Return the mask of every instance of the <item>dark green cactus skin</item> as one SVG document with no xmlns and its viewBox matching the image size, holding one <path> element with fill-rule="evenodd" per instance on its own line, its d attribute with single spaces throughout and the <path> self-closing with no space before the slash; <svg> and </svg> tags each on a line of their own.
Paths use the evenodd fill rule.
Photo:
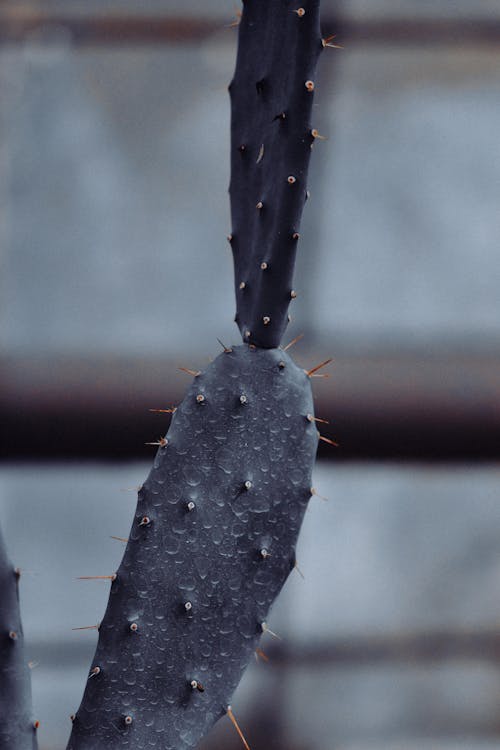
<svg viewBox="0 0 500 750">
<path fill-rule="evenodd" d="M 125 554 L 112 585 L 107 611 L 99 629 L 99 640 L 82 703 L 74 720 L 68 750 L 114 750 L 118 748 L 181 750 L 192 748 L 226 711 L 233 693 L 258 643 L 271 605 L 295 564 L 295 544 L 303 516 L 311 495 L 311 472 L 318 441 L 309 378 L 283 350 L 239 346 L 221 353 L 195 380 L 173 417 L 164 446 L 159 448 L 150 474 L 139 493 L 137 508 Z"/>
<path fill-rule="evenodd" d="M 316 63 L 323 46 L 319 22 L 319 0 L 245 0 L 239 30 L 239 43 L 236 69 L 230 88 L 232 112 L 231 129 L 231 177 L 230 190 L 232 221 L 232 233 L 229 238 L 234 258 L 236 301 L 236 321 L 244 341 L 262 347 L 271 348 L 279 346 L 288 321 L 289 302 L 294 297 L 292 281 L 302 210 L 307 197 L 307 173 L 314 136 L 310 118 L 313 101 Z"/>
<path fill-rule="evenodd" d="M 32 714 L 30 670 L 25 655 L 22 627 L 20 617 L 18 587 L 19 574 L 9 561 L 0 529 L 0 750 L 36 750 L 37 746 L 36 731 Z"/>
</svg>

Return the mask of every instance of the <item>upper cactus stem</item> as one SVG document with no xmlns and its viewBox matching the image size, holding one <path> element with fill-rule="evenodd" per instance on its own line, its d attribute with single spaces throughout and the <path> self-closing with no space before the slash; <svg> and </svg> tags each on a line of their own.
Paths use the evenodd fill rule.
<svg viewBox="0 0 500 750">
<path fill-rule="evenodd" d="M 235 73 L 229 88 L 231 100 L 231 176 L 230 191 L 232 222 L 232 233 L 229 238 L 233 250 L 237 307 L 236 320 L 244 341 L 265 348 L 279 347 L 288 321 L 288 305 L 295 295 L 292 282 L 301 215 L 307 196 L 307 174 L 312 145 L 316 134 L 310 122 L 314 93 L 316 63 L 323 46 L 319 20 L 319 0 L 245 0 L 239 28 L 239 43 Z"/>
</svg>

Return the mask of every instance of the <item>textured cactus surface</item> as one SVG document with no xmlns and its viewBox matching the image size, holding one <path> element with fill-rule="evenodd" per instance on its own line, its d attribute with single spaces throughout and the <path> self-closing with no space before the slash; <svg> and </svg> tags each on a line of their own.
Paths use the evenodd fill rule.
<svg viewBox="0 0 500 750">
<path fill-rule="evenodd" d="M 233 692 L 258 644 L 269 609 L 295 563 L 295 545 L 303 515 L 311 495 L 311 471 L 318 441 L 308 375 L 283 351 L 240 346 L 222 353 L 194 381 L 174 416 L 150 474 L 139 493 L 138 504 L 124 557 L 113 581 L 107 610 L 99 630 L 99 640 L 82 703 L 74 720 L 68 750 L 122 748 L 176 750 L 193 747 L 227 709 Z"/>
<path fill-rule="evenodd" d="M 232 233 L 229 238 L 233 252 L 237 309 L 236 320 L 244 341 L 268 348 L 278 347 L 286 327 L 290 300 L 295 296 L 292 281 L 302 210 L 307 197 L 307 173 L 312 145 L 317 134 L 310 121 L 314 93 L 316 63 L 323 46 L 319 22 L 319 0 L 292 2 L 288 0 L 246 0 L 240 24 L 237 65 L 230 89 L 232 110 L 231 133 L 231 179 L 230 190 L 232 221 Z"/>
<path fill-rule="evenodd" d="M 20 618 L 18 588 L 19 574 L 11 564 L 6 552 L 1 531 L 0 529 L 0 750 L 37 750 L 36 730 L 32 715 L 30 670 L 25 657 L 22 628 Z"/>
</svg>

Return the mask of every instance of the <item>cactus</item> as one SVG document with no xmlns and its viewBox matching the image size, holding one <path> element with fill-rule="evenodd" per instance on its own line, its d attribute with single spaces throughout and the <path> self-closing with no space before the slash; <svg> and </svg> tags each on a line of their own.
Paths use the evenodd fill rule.
<svg viewBox="0 0 500 750">
<path fill-rule="evenodd" d="M 232 110 L 231 135 L 231 179 L 230 190 L 233 230 L 230 240 L 234 261 L 237 308 L 236 320 L 244 341 L 268 348 L 279 346 L 286 328 L 289 302 L 295 297 L 292 281 L 302 210 L 308 195 L 306 179 L 312 145 L 318 132 L 311 127 L 310 118 L 314 94 L 316 62 L 323 46 L 319 25 L 319 0 L 308 0 L 302 4 L 285 0 L 246 0 L 241 21 L 236 71 L 230 86 Z"/>
<path fill-rule="evenodd" d="M 14 568 L 8 558 L 0 529 L 0 750 L 36 750 L 37 746 L 36 730 L 37 725 L 32 716 L 30 671 L 25 656 L 22 627 L 20 618 L 18 585 L 20 574 L 19 570 Z"/>
<path fill-rule="evenodd" d="M 115 750 L 119 748 L 181 750 L 194 747 L 216 721 L 228 711 L 232 695 L 264 631 L 269 609 L 295 563 L 295 543 L 311 492 L 311 473 L 318 442 L 309 378 L 279 346 L 286 326 L 289 301 L 294 297 L 292 278 L 301 212 L 306 198 L 307 167 L 315 134 L 310 122 L 316 61 L 323 45 L 319 29 L 319 0 L 304 0 L 302 8 L 288 0 L 245 0 L 240 26 L 238 59 L 231 87 L 232 112 L 231 199 L 233 230 L 230 240 L 234 257 L 238 325 L 245 343 L 224 350 L 202 373 L 197 373 L 185 398 L 174 414 L 167 434 L 160 442 L 152 470 L 139 493 L 137 508 L 122 563 L 111 577 L 111 592 L 81 705 L 75 717 L 67 750 Z"/>
</svg>

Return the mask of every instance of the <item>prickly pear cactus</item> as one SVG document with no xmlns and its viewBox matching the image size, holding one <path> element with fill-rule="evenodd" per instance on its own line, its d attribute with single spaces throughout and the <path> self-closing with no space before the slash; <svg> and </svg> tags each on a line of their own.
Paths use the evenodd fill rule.
<svg viewBox="0 0 500 750">
<path fill-rule="evenodd" d="M 18 589 L 19 573 L 12 565 L 7 556 L 0 529 L 0 750 L 37 750 L 36 724 L 33 720 L 31 700 L 31 681 L 29 667 L 25 657 L 22 626 L 20 618 Z"/>
<path fill-rule="evenodd" d="M 238 59 L 230 89 L 232 102 L 232 155 L 231 200 L 238 323 L 244 344 L 224 350 L 193 382 L 160 444 L 152 471 L 140 491 L 137 508 L 123 560 L 112 581 L 108 606 L 99 630 L 99 641 L 81 705 L 74 719 L 68 750 L 117 750 L 121 748 L 175 750 L 193 748 L 219 718 L 227 713 L 232 695 L 260 640 L 271 605 L 295 564 L 295 544 L 311 491 L 311 473 L 318 442 L 309 378 L 279 346 L 287 321 L 288 305 L 294 294 L 291 284 L 300 217 L 306 197 L 306 173 L 314 135 L 310 122 L 316 59 L 323 46 L 319 28 L 319 0 L 304 0 L 303 7 L 288 0 L 246 0 L 241 18 Z"/>
</svg>

